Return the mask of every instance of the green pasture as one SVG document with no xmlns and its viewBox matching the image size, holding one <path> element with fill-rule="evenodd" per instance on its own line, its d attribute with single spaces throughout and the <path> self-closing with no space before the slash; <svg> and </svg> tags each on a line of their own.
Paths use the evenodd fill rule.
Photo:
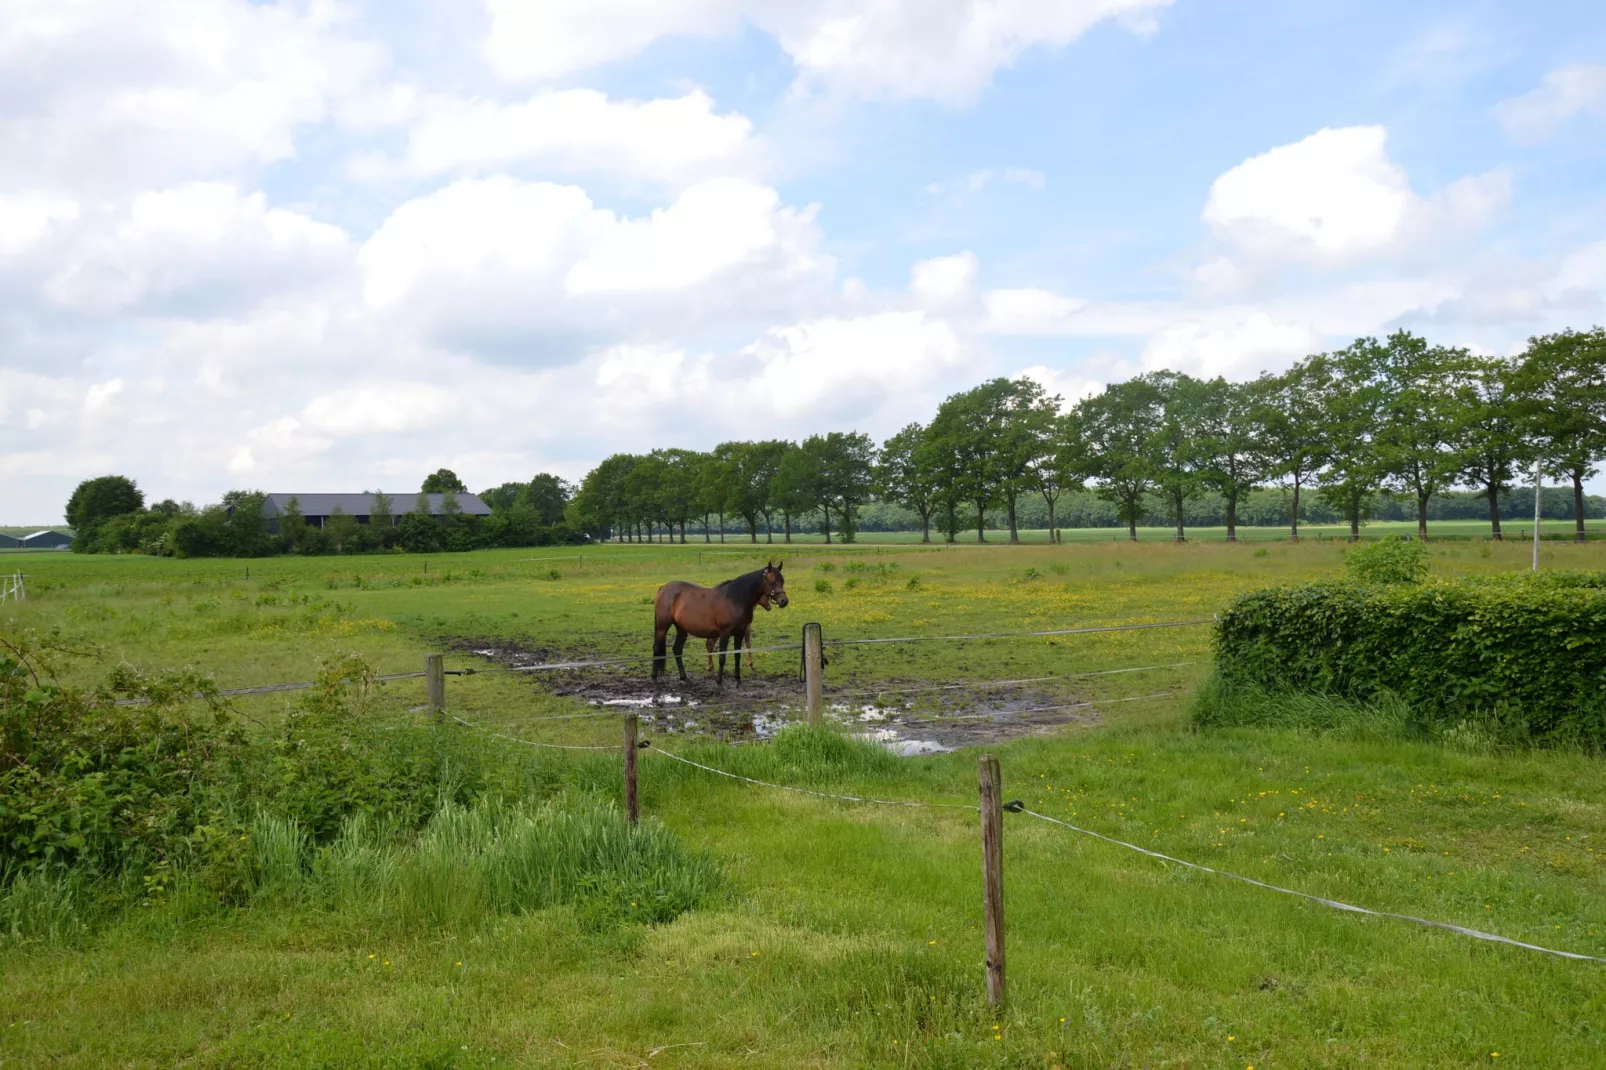
<svg viewBox="0 0 1606 1070">
<path fill-rule="evenodd" d="M 642 810 L 725 875 L 714 902 L 666 924 L 597 925 L 572 904 L 438 924 L 383 923 L 299 899 L 232 909 L 158 898 L 75 940 L 0 944 L 0 1065 L 798 1067 L 1606 1066 L 1606 969 L 1397 922 L 1345 914 L 1156 860 L 1012 813 L 1005 824 L 1010 1003 L 994 1016 L 983 997 L 979 830 L 965 811 L 855 806 L 739 783 L 683 766 L 650 748 L 641 753 Z M 86 685 L 116 664 L 204 668 L 225 688 L 311 679 L 321 660 L 357 652 L 383 673 L 418 671 L 427 652 L 447 649 L 449 669 L 495 668 L 467 651 L 482 641 L 557 657 L 648 655 L 653 590 L 669 578 L 713 582 L 783 557 L 791 607 L 757 617 L 758 646 L 795 642 L 804 621 L 821 621 L 827 639 L 990 633 L 1206 619 L 1242 590 L 1340 574 L 1344 543 L 1267 537 L 1263 543 L 1082 538 L 1068 528 L 1066 545 L 931 546 L 869 534 L 853 547 L 699 542 L 433 555 L 240 561 L 38 555 L 26 558 L 30 601 L 0 606 L 0 632 L 53 629 L 95 656 L 65 670 Z M 1121 840 L 1291 888 L 1370 907 L 1452 922 L 1547 946 L 1606 957 L 1606 782 L 1600 757 L 1568 752 L 1495 752 L 1410 739 L 1362 723 L 1322 734 L 1262 729 L 1192 730 L 1189 703 L 1209 674 L 1209 628 L 1196 626 L 1075 636 L 830 648 L 826 689 L 840 693 L 1156 666 L 1167 668 L 1033 685 L 1068 702 L 1140 698 L 1097 707 L 1101 722 L 998 745 L 1008 799 Z M 977 750 L 900 760 L 869 746 L 736 746 L 654 737 L 656 747 L 764 780 L 891 799 L 974 802 Z M 586 709 L 543 688 L 541 675 L 484 671 L 448 678 L 448 707 L 461 717 L 529 741 L 604 745 L 619 739 L 614 718 L 541 719 Z M 1431 546 L 1435 574 L 1527 569 L 1530 545 L 1473 539 Z M 543 752 L 552 793 L 615 782 L 616 752 Z M 1606 568 L 1606 546 L 1549 541 L 1540 550 L 1544 568 Z M 421 680 L 386 685 L 371 717 L 423 719 Z M 241 697 L 237 708 L 267 730 L 297 696 Z M 770 683 L 796 680 L 796 653 L 759 654 L 756 673 Z M 620 683 L 648 689 L 645 663 L 618 668 Z"/>
</svg>

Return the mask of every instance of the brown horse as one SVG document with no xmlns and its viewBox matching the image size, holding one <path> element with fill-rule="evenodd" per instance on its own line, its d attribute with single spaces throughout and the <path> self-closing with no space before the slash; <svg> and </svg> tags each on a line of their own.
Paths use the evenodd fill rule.
<svg viewBox="0 0 1606 1070">
<path fill-rule="evenodd" d="M 747 663 L 750 671 L 755 667 L 755 660 L 752 651 L 751 627 L 749 626 L 740 637 L 732 636 L 737 640 L 735 644 L 738 649 L 745 643 L 748 648 Z M 710 637 L 706 639 L 707 662 L 707 671 L 712 674 L 715 670 L 714 655 L 718 641 L 716 637 Z M 767 612 L 771 607 L 769 596 L 765 594 L 759 598 L 758 607 L 763 609 Z"/>
<path fill-rule="evenodd" d="M 683 581 L 673 581 L 660 588 L 655 599 L 655 623 L 652 676 L 655 681 L 666 668 L 667 632 L 672 625 L 676 631 L 674 653 L 681 681 L 688 680 L 682 656 L 688 636 L 719 640 L 718 682 L 722 687 L 728 641 L 736 638 L 735 680 L 739 683 L 741 678 L 741 645 L 747 639 L 755 609 L 763 602 L 783 608 L 788 604 L 781 567 L 772 563 L 763 568 L 709 588 Z"/>
</svg>

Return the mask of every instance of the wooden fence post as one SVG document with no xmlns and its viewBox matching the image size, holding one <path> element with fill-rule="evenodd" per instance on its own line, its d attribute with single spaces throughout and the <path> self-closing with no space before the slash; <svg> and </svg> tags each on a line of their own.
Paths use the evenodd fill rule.
<svg viewBox="0 0 1606 1070">
<path fill-rule="evenodd" d="M 984 878 L 985 967 L 988 1003 L 995 1008 L 1001 1006 L 1005 998 L 1005 945 L 1003 884 L 1001 775 L 998 759 L 990 754 L 979 758 L 979 786 Z"/>
<path fill-rule="evenodd" d="M 626 809 L 629 821 L 632 826 L 638 825 L 639 819 L 637 761 L 637 746 L 638 714 L 630 713 L 624 717 L 623 738 L 623 753 Z"/>
<path fill-rule="evenodd" d="M 445 680 L 443 654 L 431 654 L 426 656 L 426 665 L 425 672 L 429 707 L 437 723 L 445 723 Z"/>
<path fill-rule="evenodd" d="M 809 725 L 820 725 L 823 713 L 823 633 L 820 623 L 805 623 L 803 631 L 803 654 L 807 716 Z"/>
</svg>

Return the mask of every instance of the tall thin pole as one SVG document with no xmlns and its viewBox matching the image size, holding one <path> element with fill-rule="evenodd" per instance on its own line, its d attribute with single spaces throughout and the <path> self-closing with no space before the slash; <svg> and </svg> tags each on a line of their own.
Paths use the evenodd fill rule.
<svg viewBox="0 0 1606 1070">
<path fill-rule="evenodd" d="M 1003 1004 L 1005 997 L 1005 953 L 1002 836 L 1002 790 L 1000 769 L 998 759 L 990 754 L 979 757 L 979 796 L 983 846 L 985 962 L 987 998 L 990 1005 L 996 1008 Z"/>
<path fill-rule="evenodd" d="M 1536 459 L 1534 467 L 1534 528 L 1532 558 L 1532 571 L 1537 572 L 1539 568 L 1541 507 L 1542 472 L 1541 461 Z"/>
<path fill-rule="evenodd" d="M 809 725 L 820 725 L 823 713 L 823 638 L 821 624 L 811 622 L 804 625 L 803 634 L 803 653 L 806 707 Z"/>
<path fill-rule="evenodd" d="M 430 653 L 426 658 L 426 665 L 425 669 L 428 704 L 436 723 L 445 723 L 445 681 L 443 655 Z"/>
<path fill-rule="evenodd" d="M 630 712 L 624 719 L 623 736 L 623 755 L 626 811 L 629 822 L 633 827 L 639 823 L 637 748 L 638 715 Z"/>
</svg>

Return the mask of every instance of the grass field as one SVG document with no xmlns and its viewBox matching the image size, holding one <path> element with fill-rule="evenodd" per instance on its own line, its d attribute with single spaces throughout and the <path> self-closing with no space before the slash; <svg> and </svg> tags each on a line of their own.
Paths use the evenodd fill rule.
<svg viewBox="0 0 1606 1070">
<path fill-rule="evenodd" d="M 649 749 L 642 754 L 642 809 L 726 874 L 718 902 L 666 924 L 597 927 L 569 905 L 442 925 L 373 925 L 335 909 L 288 902 L 227 911 L 174 901 L 138 910 L 78 941 L 10 943 L 0 950 L 0 1065 L 200 1065 L 934 1067 L 1606 1065 L 1606 969 L 1381 919 L 1360 918 L 1157 861 L 1014 814 L 1005 817 L 1010 1005 L 995 1017 L 983 999 L 977 820 L 963 811 L 854 806 L 746 785 L 684 767 Z M 820 620 L 828 639 L 1011 631 L 1207 618 L 1238 591 L 1340 573 L 1342 544 L 1124 543 L 942 548 L 867 540 L 858 546 L 602 546 L 578 551 L 266 560 L 247 562 L 53 556 L 29 559 L 30 602 L 0 607 L 0 627 L 54 628 L 105 653 L 68 671 L 87 684 L 116 662 L 207 669 L 225 688 L 309 679 L 322 658 L 358 651 L 382 672 L 416 671 L 427 651 L 450 648 L 449 667 L 491 667 L 461 650 L 485 640 L 563 656 L 648 653 L 652 590 L 670 577 L 711 582 L 784 555 L 792 608 L 758 617 L 757 643 L 794 642 L 803 621 Z M 1249 729 L 1199 733 L 1188 728 L 1190 694 L 1209 675 L 1207 627 L 1031 639 L 832 648 L 827 691 L 1041 676 L 1163 664 L 1173 668 L 1049 684 L 1078 702 L 1161 695 L 1099 707 L 1103 722 L 999 744 L 1007 797 L 1121 840 L 1281 885 L 1370 907 L 1455 922 L 1550 947 L 1606 956 L 1606 783 L 1600 758 L 1572 753 L 1491 753 L 1359 728 L 1322 735 Z M 977 750 L 897 760 L 869 746 L 728 746 L 657 738 L 661 747 L 764 780 L 897 799 L 973 802 Z M 536 720 L 584 709 L 527 674 L 451 677 L 448 704 L 460 716 L 528 740 L 615 744 L 613 719 Z M 1530 547 L 1477 541 L 1434 545 L 1432 569 L 1445 575 L 1526 569 Z M 617 754 L 553 751 L 553 788 L 614 780 Z M 1549 542 L 1541 550 L 1546 568 L 1606 568 L 1606 547 Z M 422 685 L 406 680 L 385 688 L 374 716 L 416 719 Z M 796 678 L 796 654 L 759 655 L 758 676 L 776 686 Z M 242 697 L 239 708 L 269 726 L 295 696 Z"/>
</svg>

